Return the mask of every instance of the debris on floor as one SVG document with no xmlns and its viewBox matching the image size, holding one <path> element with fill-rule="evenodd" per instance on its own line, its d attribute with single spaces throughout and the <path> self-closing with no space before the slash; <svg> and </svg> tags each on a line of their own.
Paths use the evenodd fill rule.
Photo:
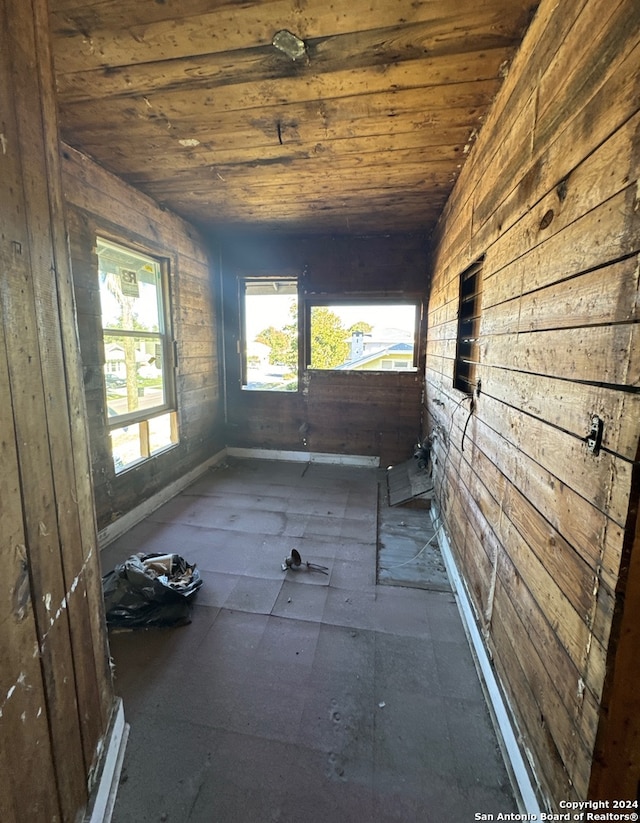
<svg viewBox="0 0 640 823">
<path fill-rule="evenodd" d="M 416 453 L 415 457 L 387 469 L 387 484 L 388 502 L 391 507 L 412 501 L 421 501 L 427 508 L 433 495 L 433 480 L 430 473 L 430 466 L 425 463 L 423 458 L 419 458 Z"/>
<path fill-rule="evenodd" d="M 288 569 L 299 570 L 303 565 L 301 556 L 297 549 L 292 548 L 289 556 L 285 558 L 281 566 L 282 571 L 287 571 Z M 329 572 L 328 567 L 307 561 L 303 564 L 309 571 L 316 571 L 328 575 Z"/>
<path fill-rule="evenodd" d="M 408 478 L 409 469 L 414 477 L 422 477 L 432 482 L 424 470 L 418 469 L 415 459 L 385 472 L 387 484 L 381 478 L 378 517 L 378 549 L 377 580 L 379 584 L 445 591 L 450 591 L 450 584 L 439 546 L 439 528 L 435 527 L 428 509 L 416 504 L 416 499 L 410 499 L 404 503 L 395 502 L 392 506 L 389 496 L 391 488 L 391 475 L 397 470 L 396 479 Z M 410 484 L 404 487 L 411 493 Z M 403 487 L 400 481 L 396 489 Z"/>
<path fill-rule="evenodd" d="M 187 638 L 165 632 L 122 631 L 111 635 L 110 647 L 131 732 L 124 761 L 129 779 L 119 787 L 112 823 L 159 823 L 163 814 L 170 823 L 259 823 L 396 823 L 472 821 L 479 810 L 504 819 L 518 811 L 457 606 L 452 593 L 376 584 L 376 533 L 391 517 L 399 538 L 412 538 L 402 557 L 394 551 L 387 564 L 393 567 L 418 553 L 434 531 L 428 510 L 406 507 L 388 508 L 384 469 L 311 463 L 303 476 L 299 462 L 239 459 L 225 472 L 211 472 L 109 546 L 101 555 L 107 571 L 135 551 L 162 551 L 171 546 L 182 547 L 191 562 L 196 561 L 206 584 L 196 598 Z M 294 546 L 300 557 L 299 569 L 279 567 Z M 306 559 L 329 566 L 330 576 L 305 571 Z M 394 535 L 383 529 L 382 541 L 395 546 Z M 405 574 L 416 562 L 393 571 Z"/>
<path fill-rule="evenodd" d="M 117 627 L 135 628 L 157 626 L 173 626 L 184 625 L 191 622 L 191 601 L 203 582 L 196 565 L 190 565 L 181 555 L 156 553 L 150 554 L 137 553 L 103 576 L 103 590 L 107 623 L 110 628 Z"/>
</svg>

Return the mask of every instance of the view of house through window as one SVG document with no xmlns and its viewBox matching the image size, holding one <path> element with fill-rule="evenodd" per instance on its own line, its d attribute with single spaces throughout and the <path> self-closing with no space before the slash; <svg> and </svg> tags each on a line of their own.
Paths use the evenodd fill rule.
<svg viewBox="0 0 640 823">
<path fill-rule="evenodd" d="M 413 370 L 415 366 L 414 353 L 417 313 L 416 304 L 365 303 L 331 304 L 310 306 L 309 355 L 309 367 L 314 369 L 347 370 L 381 370 L 402 371 Z"/>
<path fill-rule="evenodd" d="M 296 391 L 298 387 L 298 312 L 297 281 L 290 279 L 265 279 L 243 280 L 244 350 L 243 388 L 251 390 L 276 391 Z"/>
<path fill-rule="evenodd" d="M 418 308 L 416 303 L 358 302 L 341 302 L 313 303 L 308 308 L 307 368 L 323 370 L 360 370 L 409 371 L 415 369 L 415 342 Z M 298 308 L 297 285 L 295 280 L 261 278 L 242 280 L 244 331 L 243 388 L 252 390 L 297 391 L 300 330 Z"/>
<path fill-rule="evenodd" d="M 176 443 L 178 439 L 172 374 L 170 337 L 166 313 L 165 282 L 166 275 L 159 260 L 98 237 L 97 246 L 105 366 L 104 373 L 108 419 L 115 470 L 120 471 L 145 458 Z"/>
</svg>

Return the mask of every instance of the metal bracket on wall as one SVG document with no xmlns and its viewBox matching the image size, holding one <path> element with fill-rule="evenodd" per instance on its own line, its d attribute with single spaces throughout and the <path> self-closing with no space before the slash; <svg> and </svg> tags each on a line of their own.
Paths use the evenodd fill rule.
<svg viewBox="0 0 640 823">
<path fill-rule="evenodd" d="M 594 455 L 598 454 L 600 450 L 603 436 L 604 422 L 599 416 L 593 414 L 591 421 L 591 428 L 589 433 L 586 438 L 587 446 L 589 452 Z"/>
</svg>

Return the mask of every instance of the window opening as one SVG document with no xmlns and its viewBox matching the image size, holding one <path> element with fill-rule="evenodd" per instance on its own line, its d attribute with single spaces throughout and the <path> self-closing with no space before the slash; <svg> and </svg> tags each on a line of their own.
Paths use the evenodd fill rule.
<svg viewBox="0 0 640 823">
<path fill-rule="evenodd" d="M 271 391 L 298 391 L 298 289 L 296 279 L 261 278 L 241 280 L 241 295 L 243 322 L 242 339 L 242 388 L 248 390 Z"/>
<path fill-rule="evenodd" d="M 310 305 L 309 316 L 308 368 L 329 370 L 396 371 L 415 371 L 415 346 L 418 311 L 418 304 L 353 302 L 334 302 Z"/>
<path fill-rule="evenodd" d="M 97 247 L 104 355 L 104 379 L 108 424 L 115 470 L 118 472 L 178 442 L 171 339 L 169 330 L 167 272 L 167 263 L 101 238 L 97 238 Z"/>
<path fill-rule="evenodd" d="M 454 387 L 468 394 L 472 394 L 476 386 L 476 372 L 479 361 L 479 341 L 481 310 L 481 285 L 483 257 L 477 261 L 460 275 L 459 307 L 458 318 L 457 349 L 454 370 Z"/>
</svg>

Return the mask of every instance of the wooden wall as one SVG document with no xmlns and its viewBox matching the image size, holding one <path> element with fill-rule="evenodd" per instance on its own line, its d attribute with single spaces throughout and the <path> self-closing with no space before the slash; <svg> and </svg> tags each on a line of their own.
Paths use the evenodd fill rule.
<svg viewBox="0 0 640 823">
<path fill-rule="evenodd" d="M 212 266 L 207 249 L 196 230 L 70 147 L 63 145 L 63 181 L 70 235 L 72 263 L 88 413 L 98 526 L 102 528 L 200 464 L 225 445 L 222 438 L 218 363 L 218 326 L 215 312 L 216 292 Z M 117 475 L 114 470 L 106 421 L 100 303 L 95 245 L 96 233 L 125 244 L 131 243 L 169 260 L 172 322 L 178 355 L 176 378 L 178 405 L 179 445 Z"/>
<path fill-rule="evenodd" d="M 615 658 L 638 495 L 632 475 L 640 431 L 638 291 L 640 236 L 638 177 L 640 158 L 640 5 L 634 0 L 542 0 L 535 18 L 444 211 L 436 233 L 428 323 L 426 386 L 429 431 L 435 438 L 437 500 L 497 672 L 515 716 L 525 752 L 550 804 L 597 795 L 605 782 L 608 797 L 635 797 L 640 776 L 637 756 L 622 770 L 607 759 L 612 737 L 626 724 L 638 727 L 628 695 L 638 685 L 638 647 L 627 661 L 626 697 L 618 695 L 619 729 L 604 730 L 612 692 L 607 685 Z M 483 386 L 469 420 L 470 402 L 452 386 L 460 273 L 484 253 L 479 377 Z M 597 457 L 588 453 L 585 440 L 593 413 L 604 419 L 603 449 Z M 595 778 L 608 770 L 609 782 Z"/>
<path fill-rule="evenodd" d="M 420 235 L 390 235 L 367 237 L 227 237 L 219 242 L 221 266 L 224 276 L 224 322 L 226 334 L 227 445 L 234 446 L 353 455 L 379 456 L 385 465 L 409 458 L 420 435 L 423 370 L 402 373 L 302 371 L 299 392 L 273 392 L 245 391 L 241 390 L 237 278 L 245 276 L 291 276 L 300 278 L 302 298 L 349 296 L 365 300 L 377 295 L 390 298 L 413 297 L 422 302 L 425 298 L 426 246 Z"/>
<path fill-rule="evenodd" d="M 0 524 L 2 560 L 0 596 L 0 819 L 5 823 L 76 821 L 84 814 L 115 706 L 106 644 L 81 374 L 73 304 L 73 293 L 63 217 L 55 102 L 45 1 L 0 0 L 0 200 L 3 214 L 0 232 L 0 466 Z"/>
</svg>

